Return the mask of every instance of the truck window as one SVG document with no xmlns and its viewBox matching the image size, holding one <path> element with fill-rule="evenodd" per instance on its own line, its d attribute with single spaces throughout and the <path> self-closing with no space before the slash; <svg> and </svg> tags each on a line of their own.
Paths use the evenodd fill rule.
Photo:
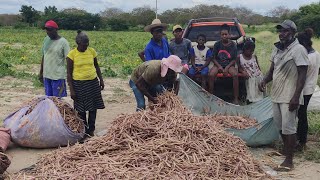
<svg viewBox="0 0 320 180">
<path fill-rule="evenodd" d="M 189 28 L 187 33 L 185 37 L 193 42 L 195 42 L 198 35 L 200 34 L 204 34 L 206 37 L 207 41 L 215 41 L 220 40 L 220 26 L 195 26 L 197 27 L 193 27 Z M 241 38 L 240 32 L 239 32 L 237 27 L 235 26 L 231 26 L 231 30 L 230 33 L 232 38 L 230 39 L 238 39 L 240 36 Z"/>
</svg>

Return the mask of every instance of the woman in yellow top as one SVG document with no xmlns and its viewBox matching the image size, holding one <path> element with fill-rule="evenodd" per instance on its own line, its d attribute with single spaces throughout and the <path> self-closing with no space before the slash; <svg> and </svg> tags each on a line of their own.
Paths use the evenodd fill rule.
<svg viewBox="0 0 320 180">
<path fill-rule="evenodd" d="M 83 120 L 86 126 L 86 134 L 90 136 L 94 135 L 96 115 L 98 109 L 103 109 L 105 108 L 101 93 L 104 88 L 104 83 L 99 66 L 97 60 L 97 54 L 95 50 L 89 46 L 89 39 L 87 35 L 79 30 L 76 39 L 77 47 L 70 51 L 67 57 L 67 78 L 70 89 L 71 98 L 74 100 L 74 107 L 78 112 L 80 116 Z M 88 121 L 86 118 L 86 112 L 89 111 Z"/>
</svg>

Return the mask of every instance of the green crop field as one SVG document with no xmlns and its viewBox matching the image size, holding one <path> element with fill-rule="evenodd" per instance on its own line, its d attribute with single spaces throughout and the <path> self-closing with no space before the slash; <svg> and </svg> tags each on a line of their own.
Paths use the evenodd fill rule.
<svg viewBox="0 0 320 180">
<path fill-rule="evenodd" d="M 131 74 L 132 69 L 142 62 L 137 55 L 137 52 L 143 50 L 151 35 L 143 32 L 120 32 L 98 31 L 87 32 L 90 39 L 90 46 L 96 49 L 98 53 L 98 59 L 101 67 L 105 69 L 103 73 L 104 75 L 113 77 L 117 76 L 122 77 Z M 2 63 L 10 66 L 13 72 L 6 70 L 0 71 L 0 77 L 6 75 L 18 74 L 28 69 L 28 65 L 39 64 L 41 59 L 41 47 L 43 39 L 46 35 L 45 31 L 38 29 L 17 30 L 17 29 L 0 29 L 1 38 L 0 43 L 0 60 Z M 76 31 L 63 31 L 63 30 L 58 33 L 68 40 L 72 49 L 76 47 L 75 41 Z M 19 72 L 15 72 L 17 71 L 16 67 L 22 67 L 16 65 L 26 65 L 24 69 L 19 69 Z"/>
</svg>

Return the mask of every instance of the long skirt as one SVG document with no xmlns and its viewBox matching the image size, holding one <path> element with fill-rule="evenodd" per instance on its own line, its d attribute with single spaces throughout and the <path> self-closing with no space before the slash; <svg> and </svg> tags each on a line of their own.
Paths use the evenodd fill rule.
<svg viewBox="0 0 320 180">
<path fill-rule="evenodd" d="M 82 112 L 91 111 L 98 109 L 103 109 L 105 108 L 103 100 L 101 94 L 101 90 L 99 82 L 100 81 L 96 78 L 92 80 L 73 80 L 73 86 L 75 93 L 76 98 L 74 102 L 74 107 L 78 112 Z"/>
</svg>

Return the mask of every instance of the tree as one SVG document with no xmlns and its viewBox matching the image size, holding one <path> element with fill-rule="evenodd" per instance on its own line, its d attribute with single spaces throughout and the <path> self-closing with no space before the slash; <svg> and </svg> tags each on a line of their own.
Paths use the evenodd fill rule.
<svg viewBox="0 0 320 180">
<path fill-rule="evenodd" d="M 142 6 L 144 7 L 140 7 L 133 9 L 131 13 L 132 17 L 133 25 L 138 26 L 136 25 L 141 25 L 145 26 L 151 23 L 154 18 L 155 20 L 156 15 L 155 11 L 150 8 L 152 7 L 148 6 Z"/>
<path fill-rule="evenodd" d="M 314 3 L 309 5 L 301 6 L 297 12 L 291 14 L 289 17 L 292 20 L 297 24 L 298 28 L 298 30 L 303 30 L 306 28 L 313 28 L 314 31 L 317 36 L 320 36 L 320 17 L 319 13 L 320 9 L 320 2 L 318 3 Z"/>
<path fill-rule="evenodd" d="M 124 11 L 118 8 L 108 8 L 104 10 L 105 11 L 100 12 L 101 17 L 112 18 L 116 18 L 124 13 Z"/>
<path fill-rule="evenodd" d="M 238 7 L 234 9 L 234 13 L 235 13 L 237 18 L 242 22 L 244 22 L 249 25 L 252 24 L 251 18 L 255 15 L 252 10 L 245 7 Z"/>
<path fill-rule="evenodd" d="M 311 14 L 318 15 L 320 11 L 320 2 L 318 3 L 314 3 L 309 5 L 303 6 L 299 8 L 299 13 L 302 15 L 309 15 Z"/>
<path fill-rule="evenodd" d="M 35 23 L 39 20 L 40 16 L 40 13 L 33 8 L 32 6 L 22 5 L 20 10 L 18 11 L 21 13 L 22 17 L 22 22 L 25 22 L 29 24 L 29 26 L 35 25 Z"/>
<path fill-rule="evenodd" d="M 128 30 L 129 28 L 128 23 L 125 21 L 121 19 L 117 18 L 109 18 L 107 22 L 108 26 L 110 26 L 111 30 L 114 31 L 121 31 Z"/>
<path fill-rule="evenodd" d="M 62 13 L 69 14 L 75 14 L 82 15 L 87 14 L 87 11 L 83 10 L 84 9 L 72 8 L 65 8 L 67 9 L 63 9 L 62 12 Z"/>
<path fill-rule="evenodd" d="M 44 11 L 44 15 L 47 16 L 55 14 L 59 13 L 58 12 L 57 8 L 54 6 L 47 6 L 49 7 L 45 7 Z"/>
<path fill-rule="evenodd" d="M 289 14 L 291 10 L 288 8 L 284 6 L 278 6 L 274 8 L 267 13 L 272 17 L 280 18 L 288 14 L 288 12 Z"/>
<path fill-rule="evenodd" d="M 20 15 L 4 14 L 0 14 L 0 26 L 12 26 L 16 24 L 18 22 L 19 22 L 20 17 L 21 19 Z"/>
</svg>

